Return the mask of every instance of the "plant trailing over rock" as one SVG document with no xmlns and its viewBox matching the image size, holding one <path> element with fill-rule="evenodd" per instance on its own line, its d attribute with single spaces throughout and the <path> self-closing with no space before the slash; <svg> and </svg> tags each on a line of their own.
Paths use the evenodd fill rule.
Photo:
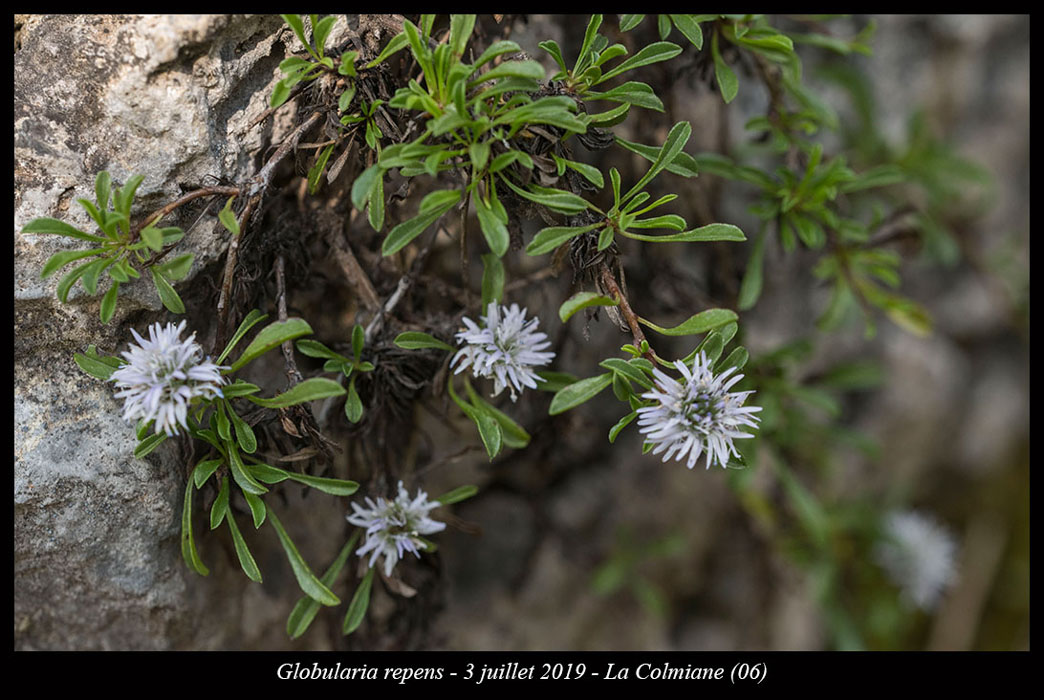
<svg viewBox="0 0 1044 700">
<path fill-rule="evenodd" d="M 234 503 L 245 502 L 255 528 L 270 523 L 304 594 L 286 622 L 290 637 L 303 635 L 321 607 L 341 603 L 333 588 L 353 551 L 364 564 L 341 627 L 349 635 L 364 621 L 376 573 L 394 594 L 417 593 L 399 578 L 410 558 L 436 549 L 425 537 L 446 527 L 437 509 L 476 495 L 467 485 L 431 500 L 396 465 L 417 397 L 428 388 L 448 398 L 472 424 L 489 461 L 532 442 L 514 403 L 526 388 L 550 392 L 547 415 L 556 416 L 612 391 L 623 415 L 607 434 L 610 444 L 636 419 L 646 452 L 685 462 L 721 466 L 755 518 L 766 509 L 743 489 L 762 441 L 777 455 L 791 448 L 801 411 L 787 408 L 793 399 L 836 414 L 833 390 L 804 385 L 788 374 L 786 363 L 807 350 L 798 345 L 753 358 L 743 345 L 739 312 L 753 308 L 763 292 L 766 242 L 775 235 L 788 253 L 803 247 L 819 256 L 812 274 L 831 288 L 831 301 L 818 317 L 821 329 L 839 328 L 855 307 L 872 335 L 876 308 L 916 334 L 931 330 L 926 311 L 899 293 L 901 257 L 876 236 L 914 179 L 912 163 L 881 162 L 855 170 L 844 153 L 831 153 L 819 137 L 839 125 L 835 112 L 803 84 L 798 46 L 804 43 L 842 54 L 867 51 L 872 25 L 847 41 L 813 31 L 783 31 L 761 15 L 659 15 L 654 38 L 645 15 L 591 16 L 574 59 L 553 40 L 538 44 L 559 69 L 551 76 L 515 42 L 478 26 L 476 15 L 362 18 L 384 32 L 335 31 L 338 17 L 282 15 L 304 52 L 283 59 L 266 115 L 295 108 L 293 125 L 255 175 L 235 185 L 199 188 L 143 217 L 133 210 L 140 175 L 115 188 L 107 171 L 97 174 L 95 201 L 79 200 L 98 230 L 87 232 L 55 219 L 34 219 L 22 233 L 63 235 L 91 246 L 57 253 L 43 266 L 43 278 L 78 262 L 56 285 L 63 304 L 77 280 L 91 297 L 99 293 L 102 273 L 111 280 L 99 306 L 103 323 L 114 319 L 120 288 L 147 274 L 169 313 L 189 312 L 174 286 L 193 266 L 192 253 L 175 254 L 185 232 L 158 225 L 165 216 L 199 198 L 228 198 L 216 216 L 230 238 L 214 304 L 212 362 L 194 338 L 180 339 L 187 323 L 156 325 L 121 357 L 101 355 L 93 345 L 74 359 L 86 374 L 115 383 L 127 418 L 137 419 L 137 458 L 175 437 L 196 444 L 183 498 L 182 553 L 190 569 L 207 576 L 193 531 L 193 505 L 199 492 L 209 493 L 211 530 L 227 522 L 243 572 L 256 582 L 262 575 L 234 519 Z M 679 183 L 702 175 L 716 175 L 753 194 L 749 210 L 759 224 L 732 303 L 692 305 L 683 321 L 660 315 L 657 300 L 629 295 L 623 269 L 641 245 L 733 246 L 738 256 L 748 235 L 735 223 L 704 218 L 692 221 L 671 210 Z M 345 310 L 330 305 L 321 342 L 307 321 L 287 315 L 285 266 L 296 261 L 267 205 L 278 200 L 277 167 L 295 153 L 304 175 L 302 197 L 340 186 L 351 205 L 332 210 L 340 225 L 325 232 L 328 255 L 343 272 L 359 320 L 334 333 Z M 741 86 L 736 71 L 751 73 L 769 96 L 768 113 L 750 120 L 745 128 L 763 147 L 757 157 L 686 151 L 695 125 L 676 120 L 658 144 L 625 140 L 613 128 L 667 108 L 642 71 L 681 57 L 710 72 L 723 101 L 732 106 Z M 307 461 L 328 450 L 329 408 L 344 397 L 344 432 L 367 446 L 366 508 L 353 501 L 347 543 L 321 577 L 306 562 L 266 499 L 281 482 L 293 481 L 337 497 L 353 496 L 360 483 L 273 466 L 269 460 Z M 553 313 L 508 302 L 512 293 L 569 263 L 576 291 L 556 299 L 560 323 L 587 324 L 602 314 L 629 337 L 619 352 L 587 366 L 584 379 L 553 369 L 561 353 L 546 332 Z M 831 539 L 851 536 L 871 548 L 873 527 L 848 532 L 780 461 L 776 471 L 810 544 L 811 558 L 831 562 Z M 436 243 L 457 238 L 460 284 L 441 283 L 452 312 L 401 311 Z M 267 316 L 242 304 L 263 260 L 273 263 L 279 317 L 238 348 Z M 277 347 L 282 351 L 290 387 L 273 395 L 236 374 Z M 251 426 L 278 417 L 286 434 L 312 443 L 295 455 Z M 636 174 L 589 164 L 590 154 L 611 149 L 644 165 Z M 481 238 L 481 289 L 472 290 L 469 216 L 473 212 Z M 294 341 L 301 355 L 323 361 L 318 376 L 303 378 L 294 358 Z M 839 611 L 835 570 L 822 586 L 825 604 Z M 346 239 L 351 207 L 370 229 Z M 851 622 L 837 611 L 837 637 L 850 641 Z M 645 328 L 673 350 L 656 350 Z M 506 388 L 511 401 L 499 408 L 492 403 Z M 528 240 L 523 222 L 543 222 Z M 392 269 L 397 279 L 372 281 Z M 352 248 L 369 253 L 363 266 Z M 509 269 L 532 271 L 512 280 Z"/>
</svg>

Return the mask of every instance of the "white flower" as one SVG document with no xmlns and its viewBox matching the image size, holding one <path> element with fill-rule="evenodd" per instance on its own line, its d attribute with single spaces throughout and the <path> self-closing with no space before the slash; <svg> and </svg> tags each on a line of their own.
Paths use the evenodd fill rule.
<svg viewBox="0 0 1044 700">
<path fill-rule="evenodd" d="M 184 342 L 179 338 L 187 323 L 183 321 L 176 327 L 169 322 L 164 329 L 159 322 L 149 327 L 149 340 L 144 340 L 133 328 L 131 331 L 139 345 L 131 344 L 129 351 L 122 353 L 127 362 L 109 377 L 119 390 L 114 397 L 124 399 L 123 419 L 130 420 L 155 421 L 155 433 L 165 432 L 168 436 L 179 434 L 178 426 L 187 428 L 187 409 L 196 397 L 210 398 L 223 396 L 219 387 L 226 381 L 219 372 L 222 368 L 211 362 L 209 357 L 204 361 L 201 346 L 195 342 L 195 332 Z"/>
<path fill-rule="evenodd" d="M 495 302 L 489 303 L 486 316 L 481 316 L 482 328 L 466 316 L 462 319 L 467 329 L 456 333 L 458 344 L 465 344 L 453 358 L 451 365 L 457 365 L 456 374 L 471 365 L 474 377 L 492 377 L 494 381 L 493 396 L 499 395 L 505 388 L 509 388 L 512 402 L 516 400 L 523 387 L 537 388 L 536 381 L 545 381 L 535 373 L 534 367 L 549 364 L 556 354 L 552 352 L 540 352 L 551 345 L 545 333 L 535 331 L 540 319 L 526 320 L 526 309 L 520 309 L 515 303 L 509 308 L 500 306 Z"/>
<path fill-rule="evenodd" d="M 366 529 L 366 542 L 356 551 L 360 557 L 372 551 L 368 566 L 373 567 L 379 556 L 384 554 L 384 574 L 389 577 L 395 565 L 407 550 L 419 558 L 419 550 L 425 544 L 418 536 L 439 532 L 446 527 L 445 523 L 433 520 L 427 515 L 431 510 L 442 505 L 436 501 L 429 501 L 425 492 L 420 489 L 412 501 L 400 480 L 398 487 L 398 495 L 392 502 L 378 496 L 376 504 L 367 496 L 366 501 L 368 508 L 364 508 L 353 502 L 352 507 L 355 512 L 346 516 L 349 523 Z"/>
<path fill-rule="evenodd" d="M 682 361 L 676 361 L 675 366 L 683 376 L 685 383 L 680 383 L 657 369 L 652 370 L 657 387 L 644 394 L 643 398 L 657 401 L 657 405 L 637 409 L 638 424 L 647 441 L 654 444 L 653 454 L 664 452 L 663 462 L 674 458 L 680 461 L 688 455 L 687 466 L 691 470 L 702 453 L 706 453 L 706 466 L 708 470 L 715 461 L 725 468 L 730 455 L 739 456 L 733 444 L 735 438 L 750 438 L 754 436 L 737 429 L 743 426 L 756 427 L 759 418 L 751 414 L 762 410 L 757 406 L 744 407 L 743 403 L 753 391 L 731 392 L 727 391 L 745 375 L 732 375 L 736 368 L 730 368 L 715 377 L 710 363 L 702 351 L 695 358 L 691 372 Z"/>
<path fill-rule="evenodd" d="M 875 558 L 901 590 L 904 598 L 924 610 L 931 610 L 936 606 L 943 590 L 955 580 L 956 574 L 954 563 L 956 544 L 950 533 L 929 516 L 913 511 L 890 513 L 884 520 L 883 537 L 874 550 Z"/>
</svg>

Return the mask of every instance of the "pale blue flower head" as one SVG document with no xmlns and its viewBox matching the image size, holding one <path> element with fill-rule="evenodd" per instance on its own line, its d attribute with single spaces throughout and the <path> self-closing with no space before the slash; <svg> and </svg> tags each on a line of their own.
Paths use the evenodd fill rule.
<svg viewBox="0 0 1044 700">
<path fill-rule="evenodd" d="M 400 480 L 397 498 L 389 501 L 379 496 L 375 503 L 370 497 L 366 498 L 367 508 L 352 502 L 353 513 L 345 516 L 349 523 L 365 529 L 366 541 L 356 552 L 360 557 L 370 553 L 369 565 L 371 569 L 383 554 L 384 576 L 390 576 L 394 567 L 407 551 L 419 557 L 419 551 L 426 545 L 419 536 L 442 531 L 446 525 L 429 517 L 430 511 L 442 505 L 437 501 L 429 501 L 425 492 L 420 489 L 412 499 Z"/>
<path fill-rule="evenodd" d="M 123 419 L 128 420 L 154 421 L 155 434 L 179 435 L 178 427 L 187 428 L 188 407 L 197 399 L 210 399 L 222 396 L 220 388 L 226 381 L 219 371 L 224 368 L 204 358 L 201 346 L 195 342 L 195 333 L 185 340 L 179 338 L 187 323 L 183 320 L 178 326 L 168 323 L 165 328 L 156 322 L 149 329 L 149 339 L 144 339 L 132 328 L 137 344 L 132 343 L 128 351 L 122 353 L 126 362 L 109 377 L 118 390 L 114 397 L 124 400 Z"/>
<path fill-rule="evenodd" d="M 474 377 L 491 377 L 494 382 L 493 396 L 499 395 L 506 387 L 513 402 L 524 387 L 537 388 L 537 381 L 544 381 L 533 368 L 549 364 L 556 354 L 544 351 L 551 345 L 546 334 L 537 331 L 539 318 L 526 319 L 526 309 L 520 309 L 516 303 L 509 307 L 499 306 L 495 301 L 489 303 L 486 315 L 481 317 L 482 326 L 467 318 L 462 319 L 466 328 L 455 335 L 459 344 L 463 346 L 453 358 L 451 365 L 456 367 L 456 374 L 471 366 Z"/>
<path fill-rule="evenodd" d="M 716 463 L 723 467 L 727 465 L 730 455 L 739 457 L 733 439 L 754 437 L 739 428 L 743 426 L 756 427 L 759 419 L 754 413 L 762 410 L 758 406 L 742 406 L 753 391 L 729 392 L 730 388 L 743 378 L 734 367 L 716 375 L 711 368 L 712 363 L 701 350 L 694 359 L 691 371 L 682 361 L 674 362 L 684 381 L 679 382 L 657 369 L 652 370 L 656 386 L 641 397 L 656 401 L 655 405 L 637 409 L 639 429 L 645 436 L 646 441 L 653 444 L 652 454 L 664 453 L 663 461 L 687 459 L 687 468 L 692 469 L 701 455 L 706 454 L 706 469 Z"/>
</svg>

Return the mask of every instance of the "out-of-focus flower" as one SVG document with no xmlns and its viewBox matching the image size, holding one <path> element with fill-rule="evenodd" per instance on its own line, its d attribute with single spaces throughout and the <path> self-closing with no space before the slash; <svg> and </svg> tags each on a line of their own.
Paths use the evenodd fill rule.
<svg viewBox="0 0 1044 700">
<path fill-rule="evenodd" d="M 753 415 L 762 409 L 756 406 L 743 407 L 744 402 L 753 391 L 729 392 L 730 388 L 744 377 L 733 367 L 716 376 L 705 354 L 701 351 L 694 360 L 691 372 L 681 360 L 674 363 L 685 381 L 679 382 L 657 369 L 653 370 L 656 386 L 641 397 L 657 401 L 656 405 L 637 409 L 639 429 L 647 441 L 654 444 L 653 454 L 664 453 L 663 462 L 674 458 L 679 461 L 688 456 L 687 465 L 691 470 L 702 453 L 706 455 L 706 469 L 716 462 L 725 468 L 731 454 L 739 457 L 732 440 L 739 438 L 752 438 L 751 434 L 738 430 L 742 426 L 756 427 L 759 418 Z"/>
<path fill-rule="evenodd" d="M 196 397 L 207 399 L 223 396 L 220 388 L 226 381 L 219 372 L 223 368 L 210 361 L 209 357 L 204 360 L 201 346 L 195 342 L 195 332 L 186 341 L 179 338 L 187 323 L 183 320 L 177 327 L 170 323 L 163 327 L 158 322 L 149 327 L 149 340 L 144 339 L 132 328 L 137 345 L 132 343 L 128 351 L 121 353 L 127 362 L 110 376 L 118 390 L 114 397 L 124 399 L 123 419 L 128 420 L 154 421 L 155 433 L 165 432 L 168 436 L 179 434 L 178 426 L 186 428 L 188 408 Z"/>
<path fill-rule="evenodd" d="M 951 534 L 931 517 L 914 511 L 890 513 L 884 520 L 883 538 L 875 547 L 875 558 L 901 590 L 904 598 L 923 610 L 931 610 L 936 606 L 944 589 L 953 583 L 956 577 L 954 562 L 956 544 Z"/>
<path fill-rule="evenodd" d="M 384 556 L 384 574 L 389 577 L 394 567 L 407 551 L 419 557 L 419 550 L 426 545 L 418 536 L 442 531 L 446 525 L 429 517 L 429 512 L 441 504 L 436 501 L 429 501 L 425 492 L 420 490 L 412 500 L 400 480 L 396 499 L 390 501 L 378 496 L 376 503 L 367 496 L 365 508 L 356 503 L 352 503 L 353 513 L 346 516 L 349 523 L 365 528 L 366 540 L 357 551 L 359 557 L 371 552 L 369 564 L 372 569 L 380 555 Z"/>
<path fill-rule="evenodd" d="M 537 388 L 537 381 L 545 381 L 534 372 L 534 367 L 546 365 L 554 358 L 555 353 L 542 351 L 551 345 L 546 334 L 536 331 L 539 321 L 537 317 L 526 321 L 526 309 L 519 309 L 516 303 L 507 308 L 490 301 L 485 316 L 480 317 L 481 327 L 469 318 L 462 318 L 466 328 L 456 335 L 459 344 L 464 344 L 450 363 L 455 366 L 458 374 L 471 365 L 474 377 L 491 377 L 494 381 L 493 396 L 499 395 L 505 388 L 509 389 L 513 402 L 524 387 Z"/>
</svg>

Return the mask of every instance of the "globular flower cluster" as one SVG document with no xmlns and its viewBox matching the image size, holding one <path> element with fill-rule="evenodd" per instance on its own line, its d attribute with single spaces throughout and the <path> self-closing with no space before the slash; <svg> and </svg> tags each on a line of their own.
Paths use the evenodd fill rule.
<svg viewBox="0 0 1044 700">
<path fill-rule="evenodd" d="M 137 345 L 131 343 L 129 351 L 121 353 L 127 362 L 109 377 L 119 390 L 114 397 L 124 399 L 123 418 L 128 421 L 141 420 L 147 423 L 154 420 L 155 434 L 179 435 L 179 426 L 187 429 L 188 408 L 196 398 L 210 399 L 222 396 L 220 388 L 226 381 L 220 373 L 221 367 L 210 361 L 209 357 L 204 360 L 201 346 L 195 342 L 195 332 L 186 341 L 179 338 L 187 325 L 183 320 L 177 327 L 170 323 L 163 328 L 159 322 L 149 327 L 149 340 L 144 339 L 132 328 Z"/>
<path fill-rule="evenodd" d="M 366 500 L 367 508 L 352 502 L 353 513 L 346 516 L 349 523 L 365 529 L 366 541 L 357 551 L 359 557 L 371 553 L 369 565 L 372 569 L 380 555 L 384 556 L 384 576 L 390 576 L 393 569 L 405 552 L 411 552 L 419 558 L 419 549 L 425 546 L 419 536 L 442 531 L 446 525 L 429 517 L 430 511 L 441 504 L 436 501 L 429 501 L 425 492 L 421 489 L 412 500 L 400 480 L 396 499 L 390 501 L 378 496 L 376 503 L 367 496 Z"/>
<path fill-rule="evenodd" d="M 495 381 L 492 396 L 497 396 L 507 387 L 510 392 L 511 400 L 515 401 L 524 387 L 537 388 L 537 381 L 545 381 L 535 373 L 534 368 L 548 364 L 554 357 L 556 353 L 543 351 L 551 345 L 546 334 L 536 330 L 539 323 L 539 318 L 526 319 L 526 309 L 520 309 L 516 303 L 507 308 L 490 301 L 485 316 L 480 317 L 481 326 L 465 316 L 462 320 L 467 328 L 456 335 L 459 344 L 464 344 L 453 358 L 451 366 L 456 366 L 456 374 L 471 366 L 475 377 L 490 377 Z"/>
<path fill-rule="evenodd" d="M 653 454 L 664 453 L 663 462 L 674 458 L 679 461 L 688 456 L 687 465 L 691 470 L 701 455 L 706 453 L 706 468 L 716 463 L 725 468 L 731 454 L 739 457 L 732 440 L 754 436 L 740 430 L 741 426 L 757 427 L 758 417 L 752 415 L 762 409 L 755 406 L 743 407 L 744 402 L 753 391 L 729 392 L 730 388 L 744 377 L 733 367 L 715 376 L 705 352 L 696 355 L 691 372 L 681 360 L 674 363 L 685 381 L 679 382 L 657 369 L 652 370 L 656 384 L 654 389 L 642 395 L 645 399 L 655 400 L 658 404 L 637 409 L 639 429 L 647 441 L 654 444 Z"/>
<path fill-rule="evenodd" d="M 948 531 L 929 516 L 913 511 L 891 513 L 884 519 L 883 538 L 875 549 L 875 558 L 901 590 L 904 598 L 923 610 L 931 610 L 936 606 L 944 589 L 953 583 L 956 577 L 954 562 L 956 543 Z"/>
</svg>

